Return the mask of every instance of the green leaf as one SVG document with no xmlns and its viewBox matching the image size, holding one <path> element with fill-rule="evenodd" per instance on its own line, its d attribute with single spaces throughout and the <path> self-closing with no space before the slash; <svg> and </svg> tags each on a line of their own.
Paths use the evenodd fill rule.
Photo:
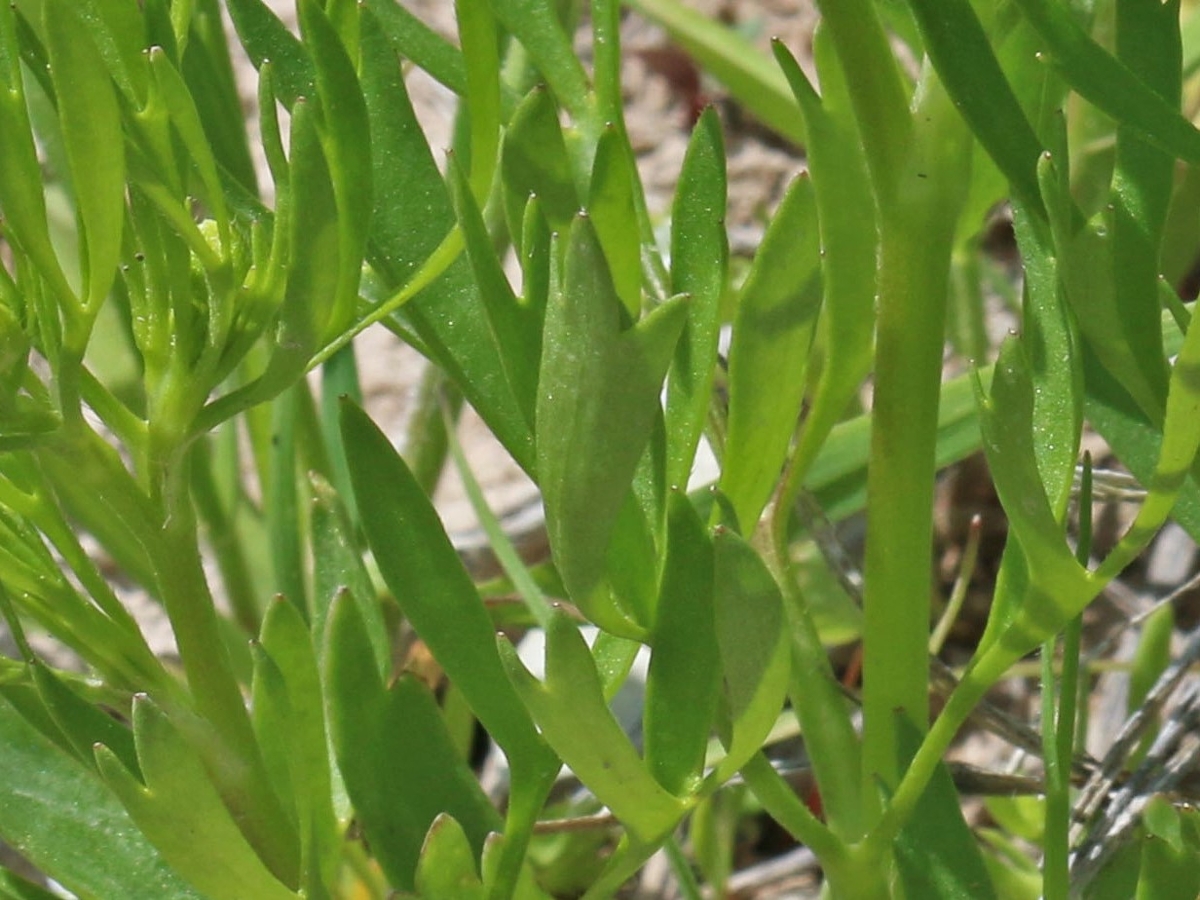
<svg viewBox="0 0 1200 900">
<path fill-rule="evenodd" d="M 201 898 L 167 864 L 89 767 L 54 746 L 34 729 L 6 700 L 0 700 L 0 755 L 6 776 L 0 780 L 0 835 L 32 863 L 81 897 L 148 897 Z"/>
<path fill-rule="evenodd" d="M 162 48 L 152 48 L 149 57 L 157 88 L 188 153 L 204 187 L 203 199 L 209 213 L 218 223 L 224 252 L 229 252 L 229 219 L 222 186 L 212 145 L 203 125 L 193 94 Z"/>
<path fill-rule="evenodd" d="M 368 636 L 352 599 L 343 593 L 333 602 L 325 655 L 331 729 L 339 765 L 351 800 L 378 861 L 394 887 L 412 888 L 425 835 L 439 813 L 447 812 L 465 825 L 475 855 L 481 852 L 485 835 L 500 827 L 500 821 L 464 760 L 459 756 L 429 689 L 413 675 L 402 675 L 388 690 L 372 660 Z"/>
<path fill-rule="evenodd" d="M 671 271 L 673 291 L 690 296 L 688 316 L 669 375 L 666 409 L 668 456 L 667 485 L 686 486 L 698 443 L 707 421 L 715 375 L 721 299 L 727 287 L 729 251 L 725 223 L 727 185 L 725 158 L 720 121 L 714 107 L 704 111 L 694 128 L 680 174 L 671 214 Z"/>
<path fill-rule="evenodd" d="M 311 95 L 315 79 L 314 65 L 305 48 L 262 0 L 229 0 L 227 7 L 242 44 L 257 69 L 269 60 L 275 70 L 280 99 L 289 110 L 299 98 Z"/>
<path fill-rule="evenodd" d="M 631 319 L 636 320 L 641 314 L 641 251 L 637 221 L 635 190 L 637 174 L 627 137 L 615 124 L 608 124 L 600 136 L 596 148 L 587 200 L 587 210 L 606 258 L 616 291 Z"/>
<path fill-rule="evenodd" d="M 744 529 L 752 530 L 779 477 L 797 421 L 806 382 L 807 358 L 820 301 L 819 242 L 815 201 L 811 182 L 803 175 L 792 184 L 771 221 L 743 287 L 734 321 L 729 358 L 729 414 L 720 487 L 736 510 L 739 523 Z"/>
<path fill-rule="evenodd" d="M 552 291 L 546 317 L 536 419 L 538 474 L 546 510 L 548 535 L 554 558 L 571 599 L 608 631 L 636 638 L 642 630 L 625 619 L 620 610 L 598 598 L 608 593 L 603 585 L 609 542 L 660 409 L 658 399 L 663 379 L 686 315 L 686 307 L 678 299 L 663 305 L 623 332 L 620 326 L 622 310 L 593 228 L 586 216 L 580 216 L 570 230 L 563 277 Z"/>
<path fill-rule="evenodd" d="M 875 217 L 875 207 L 864 154 L 841 70 L 825 30 L 820 28 L 814 37 L 814 52 L 825 96 L 819 98 L 795 60 L 780 43 L 775 44 L 775 55 L 792 89 L 803 116 L 808 139 L 807 156 L 813 183 L 821 243 L 821 273 L 824 297 L 817 328 L 823 359 L 809 408 L 790 466 L 794 481 L 801 484 L 836 423 L 842 419 L 871 366 L 875 316 L 877 230 L 863 226 L 865 217 Z"/>
<path fill-rule="evenodd" d="M 329 609 L 338 593 L 347 590 L 358 604 L 360 618 L 367 632 L 374 657 L 381 677 L 387 677 L 392 667 L 389 635 L 375 588 L 365 567 L 343 500 L 325 480 L 313 475 L 310 479 L 312 489 L 313 595 L 314 606 L 310 613 L 311 629 L 319 655 L 322 651 Z"/>
<path fill-rule="evenodd" d="M 475 854 L 461 826 L 451 815 L 442 812 L 434 821 L 425 838 L 416 872 L 415 886 L 418 893 L 425 900 L 484 900 L 487 894 L 476 870 Z"/>
<path fill-rule="evenodd" d="M 368 254 L 369 262 L 389 288 L 405 284 L 438 249 L 454 227 L 454 215 L 447 190 L 409 102 L 400 66 L 376 18 L 364 9 L 360 41 L 362 87 L 369 111 L 375 201 Z M 425 352 L 446 371 L 519 465 L 528 471 L 533 469 L 533 436 L 518 401 L 511 393 L 486 317 L 478 315 L 480 300 L 467 259 L 458 259 L 399 313 L 418 336 Z"/>
<path fill-rule="evenodd" d="M 1197 844 L 1194 831 L 1196 816 L 1193 810 L 1178 811 L 1165 797 L 1155 796 L 1149 803 L 1144 814 L 1144 823 L 1148 834 L 1142 843 L 1141 871 L 1138 880 L 1136 900 L 1189 900 L 1200 892 L 1200 848 Z M 1186 835 L 1185 819 L 1191 819 L 1192 834 Z"/>
<path fill-rule="evenodd" d="M 256 733 L 269 768 L 273 759 L 286 776 L 276 792 L 292 803 L 301 839 L 302 869 L 308 881 L 316 880 L 323 885 L 334 884 L 341 847 L 341 837 L 332 806 L 329 749 L 323 705 L 318 700 L 322 694 L 314 643 L 308 627 L 294 603 L 277 597 L 268 608 L 261 631 L 258 660 L 265 676 L 262 693 L 259 689 L 260 667 L 256 664 L 252 708 Z"/>
<path fill-rule="evenodd" d="M 1017 0 L 1017 5 L 1048 46 L 1050 57 L 1070 85 L 1084 98 L 1121 124 L 1135 129 L 1147 140 L 1173 156 L 1192 162 L 1200 161 L 1200 133 L 1183 115 L 1137 74 L 1105 50 L 1083 30 L 1068 7 L 1048 0 Z"/>
<path fill-rule="evenodd" d="M 94 311 L 106 297 L 116 275 L 123 234 L 125 182 L 124 139 L 116 94 L 110 79 L 100 74 L 105 66 L 89 30 L 76 14 L 75 5 L 64 0 L 46 0 L 43 10 L 43 21 L 58 105 L 62 134 L 82 229 L 83 245 L 83 291 L 86 307 Z"/>
<path fill-rule="evenodd" d="M 149 75 L 146 66 L 145 53 L 147 49 L 147 20 L 136 0 L 81 0 L 76 6 L 76 14 L 83 20 L 110 74 L 130 101 L 140 107 L 146 102 Z"/>
<path fill-rule="evenodd" d="M 946 765 L 939 763 L 912 815 L 896 839 L 896 856 L 897 868 L 906 896 L 945 900 L 988 900 L 997 896 L 975 837 L 963 816 L 959 795 Z M 901 714 L 897 713 L 902 743 L 906 744 L 899 763 L 905 766 L 920 746 L 921 736 L 915 725 Z"/>
<path fill-rule="evenodd" d="M 544 89 L 536 88 L 528 94 L 515 111 L 506 129 L 502 149 L 501 167 L 510 232 L 515 235 L 521 235 L 522 214 L 529 197 L 535 196 L 552 232 L 565 233 L 582 205 L 553 97 Z"/>
<path fill-rule="evenodd" d="M 588 104 L 589 90 L 586 74 L 574 51 L 571 40 L 559 16 L 559 5 L 549 0 L 492 0 L 491 5 L 496 16 L 503 24 L 506 30 L 515 36 L 529 53 L 529 57 L 550 86 L 558 100 L 579 122 L 588 119 L 590 111 Z"/>
<path fill-rule="evenodd" d="M 338 334 L 349 324 L 355 312 L 362 259 L 371 220 L 363 212 L 372 206 L 372 170 L 369 116 L 353 63 L 329 19 L 315 0 L 298 3 L 299 19 L 306 47 L 310 50 L 316 68 L 315 79 L 323 118 L 321 136 L 337 206 L 338 252 L 337 282 L 325 338 Z"/>
<path fill-rule="evenodd" d="M 655 622 L 651 638 L 652 652 L 646 686 L 643 726 L 646 764 L 658 782 L 673 795 L 684 796 L 696 787 L 703 772 L 705 752 L 715 715 L 721 677 L 714 611 L 714 553 L 711 540 L 688 497 L 677 489 L 672 491 L 668 501 L 667 545 Z"/>
<path fill-rule="evenodd" d="M 459 49 L 425 24 L 402 5 L 388 0 L 365 0 L 365 6 L 387 37 L 396 54 L 409 59 L 443 85 L 460 96 L 466 93 L 467 79 L 465 63 Z"/>
<path fill-rule="evenodd" d="M 547 751 L 504 673 L 495 646 L 493 624 L 428 498 L 421 491 L 406 465 L 382 432 L 359 407 L 343 401 L 342 427 L 354 490 L 367 537 L 384 580 L 411 623 L 494 739 L 501 745 L 514 765 L 547 759 Z"/>
<path fill-rule="evenodd" d="M 518 401 L 531 428 L 533 424 L 541 344 L 541 322 L 532 315 L 530 308 L 520 305 L 505 275 L 492 238 L 488 232 L 481 212 L 470 190 L 470 185 L 455 156 L 451 154 L 447 175 L 467 250 L 493 338 L 498 350 L 511 393 Z"/>
<path fill-rule="evenodd" d="M 132 731 L 112 715 L 80 696 L 61 677 L 34 659 L 30 664 L 31 674 L 38 693 L 51 717 L 62 733 L 70 742 L 71 748 L 80 761 L 89 766 L 93 765 L 92 748 L 96 743 L 104 743 L 133 772 L 140 775 Z"/>
<path fill-rule="evenodd" d="M 96 762 L 105 781 L 126 807 L 135 823 L 173 867 L 205 895 L 234 896 L 248 894 L 270 900 L 298 897 L 275 877 L 248 843 L 210 781 L 200 759 L 168 719 L 150 699 L 140 694 L 133 703 L 134 731 L 145 784 L 132 775 L 109 749 L 100 744 L 95 750 Z"/>
<path fill-rule="evenodd" d="M 790 646 L 780 591 L 772 576 L 758 555 L 744 539 L 732 532 L 720 529 L 714 538 L 715 558 L 714 614 L 722 677 L 724 705 L 729 720 L 722 736 L 727 753 L 712 776 L 718 784 L 730 777 L 758 752 L 776 720 L 786 695 L 791 662 Z"/>
<path fill-rule="evenodd" d="M 4 900 L 57 900 L 58 895 L 51 893 L 11 872 L 0 868 L 0 897 Z"/>
<path fill-rule="evenodd" d="M 45 200 L 42 188 L 42 177 L 27 109 L 15 23 L 15 10 L 10 7 L 0 9 L 0 61 L 2 81 L 0 85 L 0 210 L 3 214 L 5 231 L 15 238 L 19 248 L 29 255 L 41 274 L 64 299 L 73 296 L 50 241 Z"/>
<path fill-rule="evenodd" d="M 593 659 L 575 623 L 561 609 L 555 611 L 546 635 L 546 681 L 540 682 L 523 666 L 510 642 L 501 637 L 498 642 L 508 675 L 549 743 L 580 780 L 605 804 L 640 841 L 660 840 L 675 825 L 687 807 L 679 800 L 669 794 L 655 781 L 606 704 Z"/>
<path fill-rule="evenodd" d="M 928 53 L 946 90 L 962 113 L 973 133 L 1008 180 L 1015 197 L 1035 215 L 1041 215 L 1042 206 L 1035 173 L 1037 158 L 1043 148 L 1002 69 L 985 31 L 971 4 L 965 0 L 914 0 L 910 5 L 918 24 Z"/>
</svg>

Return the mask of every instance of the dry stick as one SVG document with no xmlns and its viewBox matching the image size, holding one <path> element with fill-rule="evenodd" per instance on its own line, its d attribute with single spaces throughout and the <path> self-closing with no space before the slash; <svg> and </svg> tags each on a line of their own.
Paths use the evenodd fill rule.
<svg viewBox="0 0 1200 900">
<path fill-rule="evenodd" d="M 1127 781 L 1106 798 L 1109 802 L 1103 814 L 1093 823 L 1079 823 L 1076 828 L 1088 827 L 1088 837 L 1078 848 L 1073 856 L 1071 870 L 1072 897 L 1082 896 L 1085 888 L 1127 840 L 1139 821 L 1146 806 L 1155 795 L 1170 793 L 1194 770 L 1200 758 L 1200 737 L 1195 733 L 1200 721 L 1200 688 L 1193 682 L 1188 687 L 1169 721 L 1165 724 L 1142 763 Z"/>
</svg>

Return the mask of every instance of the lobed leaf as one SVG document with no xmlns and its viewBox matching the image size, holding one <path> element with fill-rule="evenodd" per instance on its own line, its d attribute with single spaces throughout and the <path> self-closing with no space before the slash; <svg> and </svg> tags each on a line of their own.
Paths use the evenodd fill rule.
<svg viewBox="0 0 1200 900">
<path fill-rule="evenodd" d="M 552 290 L 546 317 L 536 415 L 538 476 L 546 510 L 548 535 L 555 561 L 571 599 L 608 631 L 638 638 L 642 629 L 604 597 L 608 547 L 639 462 L 660 411 L 658 397 L 673 348 L 681 330 L 686 309 L 679 300 L 669 302 L 624 331 L 620 330 L 621 308 L 591 222 L 581 215 L 571 227 L 562 279 Z"/>
<path fill-rule="evenodd" d="M 327 637 L 325 665 L 331 733 L 346 788 L 375 856 L 394 887 L 411 888 L 416 880 L 422 844 L 431 825 L 442 812 L 453 816 L 466 827 L 475 854 L 481 852 L 485 835 L 500 827 L 500 820 L 464 760 L 458 755 L 435 700 L 425 685 L 412 674 L 402 676 L 387 689 L 372 658 L 368 635 L 353 600 L 343 592 L 333 603 Z"/>
<path fill-rule="evenodd" d="M 81 897 L 109 897 L 130 896 L 198 898 L 202 897 L 172 870 L 114 797 L 95 776 L 93 769 L 51 744 L 5 700 L 0 700 L 0 753 L 7 777 L 0 779 L 0 835 L 24 857 Z"/>
<path fill-rule="evenodd" d="M 108 787 L 119 797 L 137 826 L 157 848 L 165 859 L 204 895 L 235 896 L 246 891 L 265 900 L 282 900 L 299 896 L 283 884 L 250 846 L 216 791 L 199 757 L 163 712 L 145 695 L 137 696 L 133 705 L 134 732 L 145 784 L 133 777 L 110 750 L 102 745 L 95 748 L 96 763 Z"/>
<path fill-rule="evenodd" d="M 653 778 L 607 705 L 593 659 L 575 623 L 559 608 L 552 617 L 546 636 L 546 681 L 540 682 L 522 665 L 512 645 L 502 637 L 498 643 L 507 674 L 550 745 L 597 798 L 606 805 L 640 841 L 658 841 L 674 827 L 686 809 L 682 802 L 666 792 Z"/>
</svg>

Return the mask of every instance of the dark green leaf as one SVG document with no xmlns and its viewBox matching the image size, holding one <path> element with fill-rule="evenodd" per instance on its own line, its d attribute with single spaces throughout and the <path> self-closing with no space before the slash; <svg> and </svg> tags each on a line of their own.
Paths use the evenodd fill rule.
<svg viewBox="0 0 1200 900">
<path fill-rule="evenodd" d="M 448 167 L 448 179 L 467 250 L 493 337 L 498 349 L 511 392 L 517 398 L 531 428 L 533 423 L 541 345 L 540 322 L 531 316 L 527 307 L 520 305 L 505 275 L 492 238 L 488 232 L 481 213 L 471 193 L 467 177 L 452 154 Z"/>
<path fill-rule="evenodd" d="M 304 47 L 262 0 L 228 0 L 228 9 L 243 46 L 257 69 L 269 60 L 275 70 L 280 98 L 289 111 L 298 98 L 311 95 L 315 79 L 314 66 Z"/>
<path fill-rule="evenodd" d="M 495 646 L 492 622 L 449 540 L 435 510 L 388 439 L 359 407 L 343 402 L 342 426 L 355 494 L 366 534 L 382 575 L 404 613 L 484 725 L 514 762 L 546 759 L 546 750 L 503 672 Z"/>
<path fill-rule="evenodd" d="M 571 39 L 563 25 L 559 12 L 560 6 L 550 0 L 492 0 L 491 4 L 495 14 L 509 32 L 517 37 L 561 104 L 578 120 L 586 120 L 590 112 L 588 104 L 589 90 L 586 74 L 574 51 Z"/>
<path fill-rule="evenodd" d="M 907 896 L 943 900 L 988 900 L 996 895 L 976 839 L 963 817 L 958 792 L 945 765 L 939 764 L 907 824 L 901 831 L 896 842 L 897 870 Z M 901 742 L 904 747 L 900 762 L 903 767 L 920 746 L 921 736 L 915 725 L 898 713 Z"/>
<path fill-rule="evenodd" d="M 465 64 L 459 50 L 401 5 L 390 0 L 366 0 L 365 5 L 385 33 L 395 52 L 410 60 L 456 94 L 465 95 L 467 81 Z"/>
<path fill-rule="evenodd" d="M 505 132 L 501 163 L 506 206 L 511 234 L 520 235 L 524 207 L 531 196 L 535 196 L 552 232 L 564 233 L 582 206 L 557 111 L 552 96 L 542 88 L 535 88 L 518 106 Z"/>
<path fill-rule="evenodd" d="M 714 558 L 711 540 L 694 508 L 683 492 L 673 490 L 668 502 L 667 548 L 651 643 L 652 652 L 647 680 L 643 726 L 646 762 L 657 781 L 672 794 L 683 796 L 693 789 L 702 775 L 706 745 L 712 728 L 720 684 L 719 651 L 715 629 L 713 605 Z"/>
<path fill-rule="evenodd" d="M 351 800 L 378 861 L 394 887 L 412 888 L 422 844 L 430 827 L 439 813 L 447 812 L 465 825 L 475 854 L 481 853 L 484 836 L 500 827 L 500 821 L 464 760 L 459 756 L 429 689 L 413 675 L 404 675 L 387 690 L 372 659 L 369 638 L 352 599 L 343 592 L 333 603 L 325 655 L 331 730 L 339 764 Z"/>
<path fill-rule="evenodd" d="M 343 500 L 328 483 L 316 476 L 312 476 L 312 531 L 314 570 L 313 599 L 314 605 L 310 615 L 312 632 L 318 651 L 322 652 L 329 608 L 339 591 L 347 590 L 359 606 L 360 617 L 367 632 L 381 677 L 386 677 L 391 671 L 390 642 L 381 607 L 350 524 Z"/>
</svg>

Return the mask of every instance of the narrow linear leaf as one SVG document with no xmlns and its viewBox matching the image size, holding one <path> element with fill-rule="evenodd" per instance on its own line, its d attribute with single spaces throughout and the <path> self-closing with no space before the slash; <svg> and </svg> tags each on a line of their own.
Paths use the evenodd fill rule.
<svg viewBox="0 0 1200 900">
<path fill-rule="evenodd" d="M 667 546 L 657 610 L 651 642 L 653 648 L 647 678 L 643 727 L 646 762 L 658 783 L 675 796 L 686 795 L 700 781 L 709 734 L 712 730 L 721 678 L 716 662 L 720 657 L 713 608 L 714 557 L 712 543 L 694 507 L 683 493 L 674 489 L 668 501 Z"/>
<path fill-rule="evenodd" d="M 680 174 L 671 214 L 671 271 L 673 291 L 690 296 L 688 318 L 676 350 L 676 357 L 668 376 L 666 419 L 668 438 L 667 485 L 686 486 L 711 402 L 720 322 L 720 302 L 727 286 L 729 249 L 725 221 L 727 186 L 725 156 L 719 117 L 713 107 L 704 111 L 694 128 Z"/>
<path fill-rule="evenodd" d="M 730 531 L 718 530 L 714 540 L 715 555 L 714 616 L 728 723 L 721 734 L 727 753 L 712 777 L 719 783 L 728 778 L 758 752 L 778 715 L 786 695 L 791 657 L 780 590 L 759 556 L 744 539 Z"/>
<path fill-rule="evenodd" d="M 1192 162 L 1200 161 L 1200 132 L 1148 84 L 1104 49 L 1083 30 L 1068 7 L 1049 0 L 1017 0 L 1017 5 L 1049 47 L 1051 57 L 1072 87 L 1082 96 L 1118 122 L 1136 129 L 1149 141 L 1174 156 Z"/>
<path fill-rule="evenodd" d="M 800 412 L 815 318 L 820 305 L 819 240 L 815 200 L 811 182 L 803 175 L 793 182 L 771 221 L 742 290 L 734 323 L 729 358 L 729 415 L 720 487 L 733 505 L 743 529 L 752 530 L 782 470 Z"/>
<path fill-rule="evenodd" d="M 608 124 L 600 136 L 596 148 L 588 193 L 587 210 L 608 263 L 615 289 L 631 319 L 635 320 L 641 315 L 641 251 L 637 220 L 635 192 L 636 169 L 633 160 L 633 152 L 623 131 L 614 124 Z"/>
<path fill-rule="evenodd" d="M 361 408 L 343 401 L 341 420 L 351 477 L 364 528 L 384 580 L 404 612 L 485 727 L 512 758 L 538 760 L 546 757 L 546 750 L 504 673 L 495 647 L 493 625 L 469 577 L 458 558 L 433 507 L 390 442 Z"/>
<path fill-rule="evenodd" d="M 377 21 L 396 53 L 410 60 L 460 97 L 466 93 L 467 80 L 465 63 L 459 50 L 400 4 L 387 0 L 365 0 L 365 7 Z"/>
<path fill-rule="evenodd" d="M 315 80 L 323 117 L 322 140 L 338 210 L 337 220 L 339 257 L 337 283 L 325 337 L 337 334 L 349 324 L 355 312 L 361 267 L 370 221 L 363 211 L 372 208 L 372 170 L 369 116 L 353 63 L 332 23 L 315 0 L 298 3 L 300 23 L 306 47 L 310 50 L 315 67 Z"/>
<path fill-rule="evenodd" d="M 242 45 L 257 69 L 269 60 L 275 70 L 281 102 L 290 110 L 298 98 L 310 95 L 316 78 L 313 63 L 302 44 L 262 0 L 229 0 L 227 6 Z"/>
</svg>

